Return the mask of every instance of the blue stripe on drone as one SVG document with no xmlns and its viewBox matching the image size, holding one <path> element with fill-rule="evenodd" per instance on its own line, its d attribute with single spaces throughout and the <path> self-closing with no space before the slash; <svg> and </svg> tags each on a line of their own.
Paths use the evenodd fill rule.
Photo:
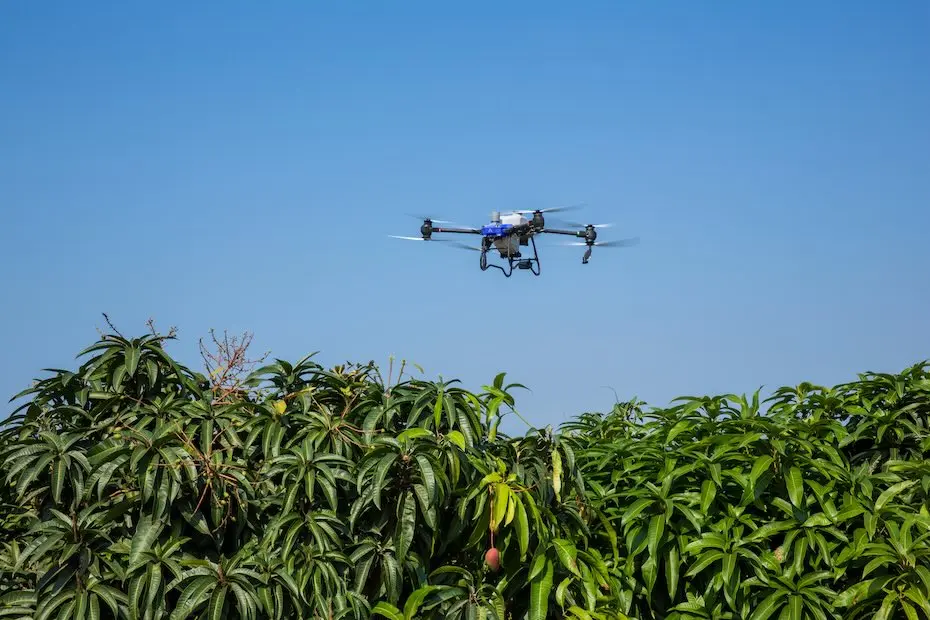
<svg viewBox="0 0 930 620">
<path fill-rule="evenodd" d="M 505 236 L 513 226 L 512 224 L 499 224 L 495 225 L 484 225 L 481 229 L 481 234 L 485 236 Z"/>
</svg>

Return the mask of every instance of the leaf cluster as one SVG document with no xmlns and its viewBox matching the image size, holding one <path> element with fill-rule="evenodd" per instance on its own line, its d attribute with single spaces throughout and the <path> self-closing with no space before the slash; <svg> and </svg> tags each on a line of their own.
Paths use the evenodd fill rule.
<svg viewBox="0 0 930 620">
<path fill-rule="evenodd" d="M 638 401 L 618 405 L 610 414 L 584 414 L 561 429 L 575 451 L 590 499 L 604 526 L 596 530 L 605 558 L 622 572 L 625 588 L 621 610 L 632 618 L 677 620 L 743 618 L 845 619 L 930 618 L 930 503 L 930 472 L 928 426 L 930 411 L 930 375 L 926 364 L 917 364 L 896 375 L 864 372 L 853 382 L 830 388 L 807 383 L 780 389 L 764 404 L 757 392 L 750 397 L 734 395 L 678 398 L 671 407 L 646 413 Z"/>
<path fill-rule="evenodd" d="M 218 399 L 210 377 L 186 368 L 167 354 L 158 336 L 105 335 L 78 356 L 85 360 L 74 370 L 49 369 L 50 375 L 17 396 L 29 398 L 6 422 L 0 438 L 0 616 L 16 618 L 367 618 L 377 613 L 439 618 L 546 616 L 550 586 L 570 575 L 586 578 L 560 590 L 560 596 L 590 610 L 610 602 L 610 591 L 590 587 L 609 578 L 599 553 L 577 535 L 588 527 L 573 500 L 583 492 L 572 452 L 548 429 L 512 439 L 497 430 L 501 418 L 514 401 L 502 373 L 478 395 L 449 382 L 410 379 L 387 385 L 373 363 L 324 368 L 309 356 L 294 363 L 278 359 L 250 373 L 236 388 Z M 488 566 L 484 554 L 492 546 L 500 552 L 500 568 Z"/>
<path fill-rule="evenodd" d="M 581 415 L 562 426 L 509 437 L 498 426 L 515 401 L 503 372 L 476 394 L 450 381 L 384 380 L 374 363 L 324 367 L 309 356 L 292 363 L 278 358 L 252 371 L 218 398 L 211 378 L 174 361 L 156 335 L 131 338 L 106 333 L 82 353 L 76 370 L 56 370 L 16 397 L 27 399 L 0 428 L 0 618 L 121 618 L 142 620 L 196 618 L 530 618 L 668 619 L 727 618 L 930 618 L 930 464 L 927 460 L 930 375 L 925 364 L 897 374 L 862 374 L 856 382 L 829 388 L 807 384 L 779 390 L 763 407 L 758 396 L 689 397 L 647 413 L 639 401 L 620 404 L 609 413 Z"/>
</svg>

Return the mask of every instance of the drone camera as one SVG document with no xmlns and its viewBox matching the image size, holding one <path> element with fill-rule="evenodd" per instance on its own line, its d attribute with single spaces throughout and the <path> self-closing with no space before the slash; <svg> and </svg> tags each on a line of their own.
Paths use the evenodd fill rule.
<svg viewBox="0 0 930 620">
<path fill-rule="evenodd" d="M 518 266 L 519 269 L 527 270 L 532 268 L 532 263 L 534 262 L 530 259 L 524 259 L 519 261 Z"/>
</svg>

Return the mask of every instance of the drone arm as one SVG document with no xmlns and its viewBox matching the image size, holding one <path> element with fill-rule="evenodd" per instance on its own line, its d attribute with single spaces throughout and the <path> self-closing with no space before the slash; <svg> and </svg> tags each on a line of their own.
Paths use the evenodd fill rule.
<svg viewBox="0 0 930 620">
<path fill-rule="evenodd" d="M 585 231 L 573 231 L 556 229 L 546 228 L 540 231 L 540 232 L 544 233 L 557 234 L 580 237 L 585 237 Z"/>
<path fill-rule="evenodd" d="M 437 227 L 433 227 L 431 232 L 446 233 L 454 233 L 477 234 L 481 234 L 481 230 L 472 228 L 457 228 Z"/>
</svg>

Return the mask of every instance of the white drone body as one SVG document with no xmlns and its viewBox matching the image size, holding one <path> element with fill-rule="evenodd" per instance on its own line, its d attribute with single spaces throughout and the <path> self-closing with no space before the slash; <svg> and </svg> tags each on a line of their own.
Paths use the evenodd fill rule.
<svg viewBox="0 0 930 620">
<path fill-rule="evenodd" d="M 505 237 L 499 237 L 493 238 L 492 244 L 499 252 L 502 257 L 510 255 L 520 256 L 521 237 L 517 235 L 509 235 Z M 530 221 L 520 213 L 516 212 L 502 214 L 496 210 L 491 213 L 491 225 L 505 225 L 514 227 L 527 225 Z"/>
</svg>

